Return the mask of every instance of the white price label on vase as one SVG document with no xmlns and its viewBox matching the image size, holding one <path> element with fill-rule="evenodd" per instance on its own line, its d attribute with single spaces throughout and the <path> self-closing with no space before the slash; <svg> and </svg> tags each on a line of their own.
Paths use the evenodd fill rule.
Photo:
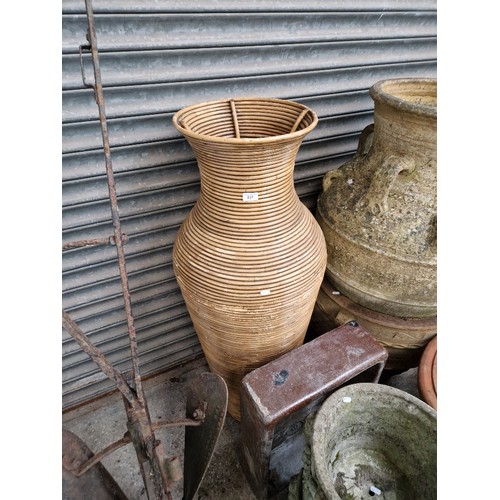
<svg viewBox="0 0 500 500">
<path fill-rule="evenodd" d="M 243 192 L 242 198 L 243 202 L 253 202 L 258 201 L 259 197 L 259 194 L 255 192 L 251 193 L 249 192 L 245 192 L 244 194 Z"/>
</svg>

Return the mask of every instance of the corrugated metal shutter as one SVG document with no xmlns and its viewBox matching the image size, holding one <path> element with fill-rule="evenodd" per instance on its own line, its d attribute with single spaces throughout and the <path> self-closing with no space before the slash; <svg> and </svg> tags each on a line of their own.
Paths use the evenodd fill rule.
<svg viewBox="0 0 500 500">
<path fill-rule="evenodd" d="M 94 10 L 112 154 L 123 230 L 129 237 L 126 252 L 132 302 L 139 343 L 141 373 L 145 377 L 201 355 L 201 349 L 172 272 L 171 253 L 176 231 L 198 197 L 198 170 L 191 149 L 170 124 L 174 111 L 197 102 L 236 96 L 264 96 L 291 99 L 309 105 L 319 115 L 319 124 L 300 149 L 295 172 L 296 189 L 303 202 L 313 210 L 324 173 L 345 163 L 355 152 L 360 131 L 373 120 L 373 103 L 367 91 L 376 81 L 387 78 L 436 76 L 436 2 L 429 0 L 300 1 L 274 2 L 269 0 L 221 1 L 212 2 L 153 0 L 94 0 Z M 63 91 L 63 159 L 63 242 L 111 236 L 112 229 L 97 108 L 92 91 L 82 86 L 78 50 L 86 41 L 87 24 L 84 1 L 63 0 L 62 39 Z M 120 372 L 130 370 L 129 346 L 115 248 L 110 246 L 68 250 L 63 253 L 63 307 Z M 115 388 L 65 331 L 63 330 L 63 408 L 69 408 Z M 89 81 L 93 75 L 90 56 L 86 56 L 85 69 Z"/>
</svg>

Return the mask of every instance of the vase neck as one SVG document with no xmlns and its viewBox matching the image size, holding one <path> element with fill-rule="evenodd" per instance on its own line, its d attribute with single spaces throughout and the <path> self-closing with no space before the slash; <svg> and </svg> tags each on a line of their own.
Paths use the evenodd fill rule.
<svg viewBox="0 0 500 500">
<path fill-rule="evenodd" d="M 225 144 L 203 145 L 191 143 L 196 156 L 200 172 L 201 189 L 200 204 L 214 206 L 221 214 L 226 211 L 240 214 L 243 217 L 250 216 L 254 217 L 280 209 L 296 201 L 297 197 L 294 186 L 293 174 L 296 155 L 301 141 L 285 141 L 281 144 L 256 145 L 252 144 L 245 148 Z"/>
<path fill-rule="evenodd" d="M 386 105 L 377 103 L 375 106 L 374 125 L 374 143 L 380 142 L 387 148 L 396 150 L 403 150 L 418 157 L 423 151 L 427 155 L 432 151 L 436 151 L 437 147 L 436 136 L 437 121 L 435 117 L 429 116 L 422 114 L 405 111 L 398 111 Z"/>
</svg>

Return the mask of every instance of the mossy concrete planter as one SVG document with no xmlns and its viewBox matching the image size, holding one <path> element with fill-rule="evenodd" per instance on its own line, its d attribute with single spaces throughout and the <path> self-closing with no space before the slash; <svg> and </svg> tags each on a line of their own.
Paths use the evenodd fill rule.
<svg viewBox="0 0 500 500">
<path fill-rule="evenodd" d="M 328 499 L 360 499 L 383 498 L 387 500 L 434 500 L 437 496 L 437 414 L 428 404 L 403 391 L 386 385 L 360 383 L 344 387 L 328 398 L 315 416 L 309 423 L 308 447 L 306 447 L 305 465 L 302 477 L 302 498 L 319 500 Z M 372 487 L 381 492 L 380 496 L 369 492 Z"/>
<path fill-rule="evenodd" d="M 372 310 L 388 315 L 411 318 L 433 317 L 437 315 L 436 282 L 437 168 L 437 81 L 433 79 L 402 79 L 380 81 L 369 90 L 374 102 L 374 124 L 363 130 L 356 155 L 340 168 L 327 173 L 323 180 L 323 191 L 318 200 L 316 216 L 324 232 L 328 249 L 327 277 L 336 288 L 353 301 Z"/>
</svg>

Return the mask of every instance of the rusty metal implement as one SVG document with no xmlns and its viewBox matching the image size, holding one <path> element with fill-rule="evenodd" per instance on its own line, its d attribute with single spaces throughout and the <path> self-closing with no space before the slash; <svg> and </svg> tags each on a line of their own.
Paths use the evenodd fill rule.
<svg viewBox="0 0 500 500">
<path fill-rule="evenodd" d="M 196 418 L 196 414 L 204 403 L 208 404 L 203 425 L 196 427 L 186 427 L 185 432 L 184 475 L 184 500 L 192 500 L 196 494 L 213 455 L 216 443 L 224 424 L 228 401 L 228 390 L 223 378 L 209 372 L 201 375 L 200 383 L 192 385 L 187 396 L 186 417 Z"/>
<path fill-rule="evenodd" d="M 114 234 L 109 237 L 98 240 L 83 240 L 63 244 L 63 250 L 91 246 L 112 244 L 116 247 L 129 337 L 132 365 L 132 378 L 130 382 L 107 361 L 105 357 L 90 341 L 85 334 L 64 310 L 62 314 L 62 325 L 83 350 L 116 385 L 117 389 L 122 393 L 127 419 L 127 428 L 123 437 L 94 454 L 79 437 L 63 429 L 63 499 L 68 500 L 95 498 L 108 498 L 125 499 L 126 496 L 100 462 L 106 456 L 132 441 L 137 456 L 148 500 L 172 500 L 172 484 L 183 479 L 188 491 L 184 493 L 186 499 L 191 499 L 197 490 L 211 459 L 215 445 L 224 424 L 228 398 L 226 384 L 220 376 L 211 373 L 203 374 L 187 397 L 187 417 L 168 422 L 155 423 L 151 421 L 139 369 L 137 338 L 134 323 L 126 266 L 124 245 L 129 240 L 121 228 L 106 117 L 94 18 L 91 0 L 85 0 L 88 25 L 87 39 L 89 44 L 80 47 L 83 82 L 85 86 L 93 88 L 101 127 L 106 171 Z M 169 457 L 162 444 L 155 436 L 156 429 L 176 425 L 186 426 L 186 461 L 183 474 L 178 457 Z M 94 83 L 89 83 L 83 71 L 83 52 L 91 52 L 94 71 Z M 190 431 L 191 428 L 199 428 L 198 432 Z"/>
<path fill-rule="evenodd" d="M 153 500 L 172 499 L 171 492 L 173 483 L 184 478 L 184 499 L 189 500 L 193 498 L 209 465 L 217 441 L 224 424 L 228 399 L 227 387 L 222 377 L 211 373 L 204 373 L 194 380 L 187 395 L 186 410 L 186 418 L 165 422 L 151 422 L 145 396 L 142 402 L 138 400 L 134 390 L 125 379 L 105 358 L 102 354 L 89 340 L 67 313 L 63 312 L 63 325 L 81 347 L 116 385 L 122 394 L 127 416 L 127 430 L 121 439 L 112 443 L 94 455 L 78 437 L 63 429 L 63 492 L 65 500 L 77 500 L 87 498 L 92 491 L 101 491 L 101 495 L 108 495 L 110 490 L 116 491 L 114 482 L 108 472 L 100 463 L 103 458 L 132 441 L 136 452 L 148 499 Z M 184 473 L 179 471 L 179 457 L 168 457 L 161 442 L 155 438 L 154 431 L 160 428 L 181 425 L 186 427 Z M 126 498 L 124 495 L 109 498 Z"/>
<path fill-rule="evenodd" d="M 79 476 L 75 472 L 81 465 L 87 462 L 93 457 L 93 453 L 79 437 L 70 431 L 63 428 L 62 435 L 62 446 L 63 450 L 62 461 L 62 483 L 63 499 L 80 500 L 84 500 L 88 498 L 100 498 L 103 500 L 127 500 L 126 496 L 114 479 L 100 462 L 91 467 L 88 472 Z"/>
</svg>

